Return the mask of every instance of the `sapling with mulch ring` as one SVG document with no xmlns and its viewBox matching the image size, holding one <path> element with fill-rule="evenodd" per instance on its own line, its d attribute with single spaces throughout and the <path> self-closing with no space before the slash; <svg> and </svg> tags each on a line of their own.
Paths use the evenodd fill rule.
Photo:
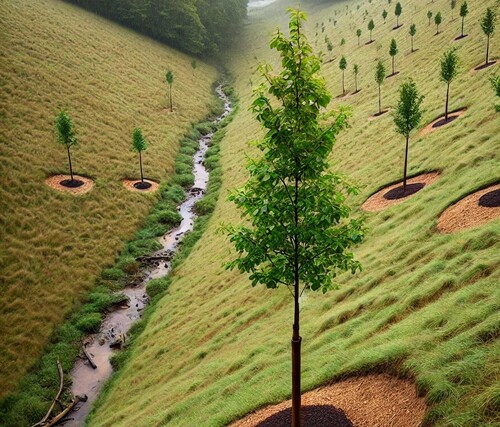
<svg viewBox="0 0 500 427">
<path fill-rule="evenodd" d="M 411 38 L 411 53 L 415 52 L 414 51 L 414 36 L 415 36 L 417 31 L 416 28 L 416 24 L 411 24 L 409 31 L 409 34 Z"/>
<path fill-rule="evenodd" d="M 427 12 L 428 23 L 429 27 L 431 24 L 431 19 L 433 15 L 434 14 L 430 11 Z"/>
<path fill-rule="evenodd" d="M 353 93 L 357 93 L 358 91 L 358 84 L 357 86 L 358 81 L 359 67 L 357 64 L 354 64 L 353 67 L 354 76 L 355 84 L 355 92 Z"/>
<path fill-rule="evenodd" d="M 76 137 L 72 120 L 66 112 L 62 110 L 57 117 L 55 125 L 57 134 L 57 141 L 66 147 L 70 174 L 70 180 L 64 180 L 59 183 L 66 187 L 74 188 L 82 186 L 84 183 L 83 181 L 74 179 L 70 149 L 70 148 L 78 144 L 78 141 Z"/>
<path fill-rule="evenodd" d="M 392 74 L 390 75 L 394 75 L 396 74 L 395 67 L 395 56 L 397 55 L 398 51 L 396 40 L 393 38 L 391 41 L 390 46 L 389 53 L 392 59 Z"/>
<path fill-rule="evenodd" d="M 495 22 L 496 16 L 492 8 L 487 8 L 484 16 L 481 21 L 481 27 L 483 31 L 487 37 L 486 58 L 485 65 L 487 66 L 489 63 L 489 47 L 490 37 L 493 35 L 495 27 Z"/>
<path fill-rule="evenodd" d="M 459 13 L 462 19 L 461 24 L 461 34 L 460 38 L 464 38 L 465 37 L 464 32 L 464 22 L 465 18 L 468 14 L 468 6 L 466 1 L 464 1 L 461 6 L 460 8 L 460 12 Z"/>
<path fill-rule="evenodd" d="M 342 92 L 344 96 L 345 94 L 345 89 L 344 78 L 345 70 L 347 67 L 347 61 L 345 57 L 343 56 L 342 56 L 339 63 L 339 67 L 342 72 Z"/>
<path fill-rule="evenodd" d="M 331 99 L 323 77 L 319 75 L 320 59 L 313 54 L 302 28 L 305 13 L 290 9 L 289 39 L 279 29 L 270 45 L 280 53 L 284 69 L 273 75 L 269 67 L 261 67 L 265 82 L 256 90 L 252 108 L 257 118 L 268 131 L 257 146 L 263 154 L 251 161 L 248 167 L 250 178 L 243 187 L 231 193 L 230 198 L 242 212 L 243 225 L 230 225 L 225 228 L 237 252 L 237 258 L 227 264 L 227 268 L 236 268 L 243 273 L 249 273 L 252 285 L 262 284 L 271 289 L 284 286 L 291 292 L 294 304 L 292 336 L 292 427 L 301 427 L 301 364 L 300 299 L 306 291 L 327 291 L 332 288 L 332 280 L 342 271 L 356 272 L 361 268 L 360 263 L 354 259 L 350 248 L 363 240 L 364 228 L 362 222 L 349 218 L 350 210 L 345 201 L 348 194 L 356 194 L 357 190 L 346 182 L 340 175 L 331 172 L 328 160 L 337 134 L 347 125 L 347 113 L 341 109 L 335 116 L 323 114 Z M 278 105 L 267 97 L 270 93 L 279 100 Z"/>
<path fill-rule="evenodd" d="M 133 132 L 132 145 L 132 150 L 139 154 L 140 174 L 141 178 L 141 182 L 133 184 L 136 189 L 146 189 L 151 187 L 151 183 L 144 181 L 142 161 L 142 152 L 147 149 L 147 141 L 143 136 L 142 132 L 140 128 L 134 128 Z"/>
<path fill-rule="evenodd" d="M 370 44 L 373 40 L 372 39 L 372 32 L 375 27 L 375 25 L 373 19 L 371 19 L 368 24 L 368 29 L 370 32 L 370 38 L 369 42 Z"/>
<path fill-rule="evenodd" d="M 441 71 L 440 76 L 441 80 L 447 84 L 446 98 L 445 107 L 445 123 L 448 119 L 449 91 L 451 82 L 456 76 L 458 72 L 457 68 L 458 64 L 458 58 L 455 48 L 452 48 L 447 51 L 443 53 L 441 60 Z"/>
<path fill-rule="evenodd" d="M 395 28 L 396 29 L 400 27 L 399 22 L 399 18 L 402 12 L 402 7 L 400 2 L 399 1 L 396 5 L 395 9 L 395 13 L 397 20 L 397 24 Z"/>
<path fill-rule="evenodd" d="M 442 22 L 442 16 L 440 12 L 438 12 L 435 16 L 434 21 L 436 25 L 436 33 L 434 34 L 438 35 L 439 33 L 439 26 Z"/>
<path fill-rule="evenodd" d="M 407 182 L 407 168 L 408 160 L 409 140 L 410 134 L 419 124 L 422 117 L 421 104 L 425 96 L 420 95 L 413 80 L 411 78 L 401 84 L 399 93 L 400 97 L 398 104 L 393 114 L 394 122 L 396 126 L 396 131 L 404 136 L 406 140 L 403 175 L 403 195 L 407 189 L 406 180 Z"/>
<path fill-rule="evenodd" d="M 382 61 L 379 61 L 376 67 L 375 80 L 378 85 L 378 100 L 379 110 L 378 115 L 382 114 L 381 103 L 381 86 L 384 81 L 386 75 L 386 71 Z"/>
</svg>

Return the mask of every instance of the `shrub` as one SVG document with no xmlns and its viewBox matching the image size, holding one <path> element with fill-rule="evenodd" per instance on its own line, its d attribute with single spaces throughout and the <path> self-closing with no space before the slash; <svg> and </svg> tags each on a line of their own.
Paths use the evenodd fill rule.
<svg viewBox="0 0 500 427">
<path fill-rule="evenodd" d="M 94 333 L 98 332 L 101 324 L 101 313 L 91 312 L 93 313 L 88 313 L 83 315 L 78 319 L 76 323 L 76 327 L 81 331 L 85 333 Z"/>
</svg>

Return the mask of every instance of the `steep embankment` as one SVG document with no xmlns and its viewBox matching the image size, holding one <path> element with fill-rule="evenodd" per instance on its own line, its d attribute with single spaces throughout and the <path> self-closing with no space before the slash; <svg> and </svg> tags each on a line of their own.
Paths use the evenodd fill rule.
<svg viewBox="0 0 500 427">
<path fill-rule="evenodd" d="M 120 180 L 126 177 L 138 178 L 139 172 L 137 157 L 130 149 L 133 126 L 141 127 L 150 145 L 143 158 L 145 176 L 155 180 L 164 180 L 171 175 L 179 140 L 191 124 L 206 116 L 213 101 L 211 85 L 216 75 L 216 70 L 200 62 L 193 68 L 191 58 L 71 5 L 55 0 L 30 1 L 24 0 L 8 0 L 0 3 L 0 56 L 1 101 L 0 106 L 0 309 L 0 398 L 12 391 L 20 377 L 37 359 L 52 330 L 78 302 L 103 268 L 112 264 L 124 241 L 130 237 L 155 200 L 155 196 L 133 193 L 124 188 Z M 67 173 L 66 149 L 55 142 L 54 117 L 64 107 L 74 121 L 80 144 L 72 149 L 74 172 L 93 178 L 95 185 L 91 192 L 80 196 L 58 193 L 44 183 L 45 178 L 55 173 Z M 167 108 L 165 73 L 170 68 L 174 74 L 173 96 L 175 111 L 170 114 Z"/>
<path fill-rule="evenodd" d="M 410 75 L 426 97 L 421 128 L 443 113 L 446 86 L 439 81 L 439 58 L 446 47 L 457 46 L 461 70 L 452 85 L 451 109 L 468 107 L 466 114 L 447 126 L 425 135 L 413 134 L 410 144 L 410 174 L 438 170 L 442 173 L 437 181 L 404 202 L 375 213 L 366 213 L 369 237 L 355 252 L 365 268 L 361 274 L 340 277 L 340 289 L 324 295 L 308 293 L 303 301 L 302 318 L 304 390 L 345 376 L 382 371 L 414 377 L 420 393 L 425 394 L 430 408 L 426 419 L 442 426 L 493 426 L 498 415 L 499 311 L 499 220 L 453 234 L 441 234 L 435 229 L 439 215 L 450 204 L 478 188 L 499 179 L 500 128 L 488 77 L 499 70 L 498 65 L 476 72 L 470 71 L 484 60 L 485 40 L 477 23 L 487 5 L 496 5 L 494 0 L 469 5 L 465 39 L 453 42 L 460 30 L 460 20 L 451 21 L 448 0 L 403 2 L 402 27 L 393 31 L 395 7 L 384 2 L 345 3 L 313 10 L 307 23 L 309 40 L 326 53 L 325 34 L 334 42 L 334 61 L 324 65 L 322 70 L 335 97 L 341 93 L 341 75 L 337 65 L 341 53 L 348 59 L 347 87 L 353 89 L 352 64 L 360 64 L 359 93 L 332 103 L 332 108 L 342 102 L 353 106 L 352 127 L 340 135 L 332 157 L 336 168 L 347 173 L 363 187 L 360 195 L 351 200 L 355 215 L 363 215 L 359 207 L 376 190 L 402 178 L 404 139 L 395 132 L 390 114 L 368 122 L 368 117 L 377 111 L 377 88 L 373 78 L 378 57 L 390 68 L 389 43 L 394 36 L 399 44 L 397 67 L 400 74 L 385 81 L 382 88 L 383 106 L 395 106 L 399 84 Z M 183 265 L 176 272 L 167 296 L 162 299 L 132 351 L 132 359 L 122 368 L 90 424 L 97 426 L 146 425 L 221 426 L 258 407 L 290 397 L 290 368 L 291 300 L 287 290 L 269 291 L 260 287 L 252 289 L 246 277 L 222 269 L 222 262 L 230 258 L 229 242 L 216 230 L 221 222 L 239 222 L 239 213 L 221 196 L 211 221 L 211 225 Z M 258 59 L 277 63 L 275 54 L 268 50 L 268 40 L 277 18 L 285 20 L 285 2 L 280 2 L 265 13 L 255 14 L 231 60 L 241 104 L 240 112 L 228 129 L 221 151 L 224 173 L 223 195 L 246 179 L 244 152 L 255 152 L 248 142 L 260 135 L 259 126 L 247 109 L 252 101 L 251 87 L 261 81 L 255 70 Z M 434 36 L 435 26 L 427 24 L 427 10 L 443 12 L 442 34 Z M 410 55 L 409 24 L 412 20 L 418 27 L 414 46 L 420 50 Z M 365 46 L 369 18 L 375 19 L 374 43 Z M 492 54 L 498 57 L 498 36 L 492 38 Z M 363 30 L 360 48 L 355 34 L 358 27 Z M 390 14 L 384 26 L 381 14 L 385 7 Z"/>
</svg>

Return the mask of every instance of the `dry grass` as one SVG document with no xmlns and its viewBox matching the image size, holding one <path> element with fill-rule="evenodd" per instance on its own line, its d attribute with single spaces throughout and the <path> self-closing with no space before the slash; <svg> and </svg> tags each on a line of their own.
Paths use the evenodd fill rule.
<svg viewBox="0 0 500 427">
<path fill-rule="evenodd" d="M 210 87 L 216 76 L 215 69 L 199 62 L 195 71 L 191 66 L 191 58 L 68 4 L 55 0 L 7 0 L 0 3 L 0 181 L 0 384 L 0 398 L 13 390 L 19 378 L 37 359 L 52 330 L 76 304 L 104 267 L 111 265 L 126 239 L 130 238 L 157 197 L 129 192 L 121 182 L 121 178 L 138 178 L 139 170 L 136 155 L 129 150 L 133 126 L 141 126 L 151 145 L 144 156 L 144 169 L 146 177 L 159 181 L 171 176 L 180 138 L 193 123 L 206 116 L 213 101 Z M 68 172 L 64 148 L 56 144 L 53 130 L 55 115 L 64 107 L 74 120 L 81 144 L 72 150 L 75 173 L 93 178 L 96 185 L 90 193 L 78 197 L 57 193 L 43 182 L 49 175 Z M 167 112 L 165 75 L 166 69 L 173 69 L 175 113 Z"/>
<path fill-rule="evenodd" d="M 457 43 L 461 71 L 451 89 L 451 109 L 468 106 L 467 113 L 446 127 L 423 137 L 416 134 L 410 140 L 409 174 L 440 169 L 441 179 L 404 203 L 377 213 L 365 214 L 370 231 L 367 241 L 355 251 L 365 269 L 360 275 L 340 277 L 341 288 L 326 295 L 307 294 L 302 304 L 303 366 L 303 387 L 305 391 L 341 377 L 378 371 L 414 376 L 418 387 L 431 407 L 426 420 L 441 426 L 493 426 L 498 415 L 499 307 L 499 220 L 456 234 L 445 235 L 435 232 L 438 215 L 457 198 L 498 178 L 500 144 L 498 115 L 494 109 L 494 95 L 487 80 L 495 71 L 495 66 L 473 75 L 468 71 L 482 61 L 485 43 L 477 21 L 487 5 L 495 5 L 495 0 L 470 5 L 465 27 L 469 36 Z M 207 231 L 175 274 L 167 296 L 159 301 L 142 335 L 138 337 L 129 362 L 118 373 L 92 419 L 91 426 L 167 425 L 178 426 L 222 426 L 257 408 L 287 399 L 290 395 L 290 367 L 291 301 L 287 290 L 269 291 L 260 287 L 252 289 L 246 277 L 222 269 L 222 262 L 230 259 L 230 243 L 216 231 L 220 222 L 239 222 L 239 214 L 223 195 L 246 179 L 244 152 L 255 152 L 248 142 L 261 134 L 257 123 L 247 110 L 252 100 L 251 88 L 260 81 L 255 71 L 257 60 L 277 60 L 267 47 L 271 30 L 286 23 L 285 6 L 291 2 L 280 1 L 263 15 L 255 14 L 230 59 L 242 110 L 231 125 L 221 147 L 224 183 L 220 198 Z M 313 8 L 308 23 L 309 39 L 314 43 L 315 23 L 324 21 L 327 29 L 318 35 L 318 48 L 326 52 L 325 33 L 334 43 L 336 60 L 322 68 L 334 96 L 341 92 L 341 75 L 336 62 L 342 53 L 346 54 L 350 71 L 354 62 L 360 64 L 360 92 L 341 101 L 353 106 L 352 128 L 340 135 L 332 158 L 335 168 L 347 173 L 361 185 L 362 193 L 352 201 L 355 215 L 362 215 L 359 207 L 368 196 L 383 186 L 401 179 L 405 140 L 395 132 L 390 114 L 369 123 L 366 118 L 378 110 L 374 70 L 378 56 L 389 64 L 389 40 L 396 36 L 400 50 L 397 60 L 399 74 L 383 84 L 383 107 L 395 105 L 399 83 L 411 75 L 426 98 L 422 127 L 444 112 L 445 86 L 438 80 L 439 57 L 459 32 L 459 20 L 450 23 L 448 0 L 403 2 L 402 28 L 392 32 L 394 3 L 381 2 L 345 3 Z M 367 40 L 366 21 L 361 17 L 365 8 L 376 21 L 373 44 L 357 48 L 355 33 L 358 24 L 363 30 L 362 40 Z M 433 36 L 435 28 L 427 26 L 427 9 L 444 13 L 441 36 Z M 416 52 L 408 56 L 410 16 L 417 25 Z M 384 7 L 390 12 L 388 23 L 383 26 L 381 14 Z M 492 38 L 492 56 L 498 53 L 498 36 Z M 329 18 L 338 20 L 335 30 Z M 341 37 L 348 42 L 340 49 Z"/>
</svg>

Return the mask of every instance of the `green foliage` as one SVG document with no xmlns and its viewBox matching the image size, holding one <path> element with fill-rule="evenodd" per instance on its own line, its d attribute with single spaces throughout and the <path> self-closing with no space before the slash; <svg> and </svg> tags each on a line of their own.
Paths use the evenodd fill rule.
<svg viewBox="0 0 500 427">
<path fill-rule="evenodd" d="M 444 52 L 440 62 L 441 68 L 440 79 L 444 82 L 449 84 L 456 76 L 458 71 L 457 67 L 458 63 L 458 57 L 456 53 L 456 48 L 451 48 Z"/>
<path fill-rule="evenodd" d="M 379 60 L 376 67 L 375 79 L 376 83 L 380 86 L 384 81 L 386 74 L 386 70 L 384 66 L 382 61 Z"/>
<path fill-rule="evenodd" d="M 500 97 L 500 75 L 495 75 L 494 77 L 493 75 L 490 79 L 491 84 L 495 92 L 497 97 Z"/>
<path fill-rule="evenodd" d="M 484 33 L 489 37 L 493 35 L 495 27 L 496 15 L 493 9 L 491 8 L 487 8 L 483 17 L 481 20 L 481 27 Z"/>
<path fill-rule="evenodd" d="M 347 61 L 345 57 L 343 56 L 342 56 L 339 62 L 339 66 L 340 70 L 344 71 L 347 67 Z"/>
<path fill-rule="evenodd" d="M 398 2 L 395 7 L 395 14 L 398 18 L 401 15 L 402 11 L 402 7 L 400 2 Z"/>
<path fill-rule="evenodd" d="M 416 29 L 416 24 L 411 24 L 409 31 L 410 36 L 412 36 L 412 37 L 416 35 L 417 30 Z"/>
<path fill-rule="evenodd" d="M 167 84 L 170 86 L 173 84 L 174 78 L 173 72 L 170 70 L 168 70 L 165 77 L 166 79 Z"/>
<path fill-rule="evenodd" d="M 345 38 L 342 38 L 340 44 L 341 46 L 345 45 L 346 41 L 345 42 Z"/>
<path fill-rule="evenodd" d="M 328 172 L 328 156 L 333 146 L 336 134 L 346 126 L 347 113 L 341 110 L 330 125 L 321 125 L 322 110 L 331 101 L 323 79 L 318 74 L 321 65 L 300 29 L 305 16 L 302 12 L 290 10 L 290 40 L 279 30 L 269 45 L 280 53 L 284 69 L 277 75 L 271 75 L 269 66 L 260 68 L 270 87 L 262 85 L 257 89 L 252 109 L 258 119 L 268 131 L 264 139 L 257 144 L 263 155 L 261 159 L 251 161 L 248 167 L 250 178 L 245 186 L 231 193 L 230 198 L 242 212 L 243 217 L 249 220 L 251 226 L 228 226 L 227 231 L 239 257 L 227 264 L 228 269 L 237 268 L 242 272 L 250 273 L 252 286 L 261 283 L 270 288 L 295 284 L 294 296 L 298 298 L 298 281 L 302 282 L 305 288 L 328 291 L 338 271 L 349 270 L 353 273 L 361 267 L 348 250 L 348 246 L 361 242 L 363 234 L 361 223 L 355 220 L 347 221 L 349 209 L 345 204 L 345 195 L 355 193 L 356 189 L 348 184 L 338 175 Z M 281 101 L 276 107 L 266 95 L 267 91 Z M 295 94 L 301 93 L 299 100 Z"/>
<path fill-rule="evenodd" d="M 147 142 L 145 138 L 143 137 L 142 130 L 139 128 L 134 128 L 133 132 L 132 143 L 132 150 L 139 153 L 147 149 Z"/>
<path fill-rule="evenodd" d="M 442 16 L 440 12 L 436 13 L 436 14 L 434 18 L 434 21 L 436 25 L 436 34 L 439 34 L 439 26 L 442 22 Z"/>
<path fill-rule="evenodd" d="M 354 74 L 357 75 L 359 74 L 359 68 L 358 64 L 354 64 L 353 67 Z"/>
<path fill-rule="evenodd" d="M 419 94 L 415 83 L 411 78 L 401 84 L 399 91 L 399 100 L 396 108 L 393 114 L 394 122 L 396 126 L 396 131 L 406 137 L 410 135 L 411 131 L 419 125 L 422 117 L 421 103 L 423 102 L 424 97 Z"/>
<path fill-rule="evenodd" d="M 468 14 L 468 6 L 466 1 L 464 1 L 461 6 L 460 8 L 460 12 L 459 13 L 462 18 L 465 18 Z"/>
<path fill-rule="evenodd" d="M 396 40 L 393 38 L 391 41 L 390 46 L 389 53 L 391 57 L 393 57 L 397 55 L 398 51 Z"/>
<path fill-rule="evenodd" d="M 382 16 L 384 20 L 384 24 L 386 21 L 386 19 L 388 15 L 388 12 L 384 9 L 382 13 Z"/>
<path fill-rule="evenodd" d="M 433 15 L 432 11 L 429 10 L 427 13 L 427 16 L 428 20 L 430 26 L 431 23 L 431 19 Z"/>
<path fill-rule="evenodd" d="M 57 134 L 57 140 L 60 144 L 64 145 L 68 148 L 78 143 L 74 130 L 72 121 L 68 114 L 62 109 L 57 117 L 55 125 Z"/>
<path fill-rule="evenodd" d="M 375 27 L 375 25 L 373 19 L 371 19 L 368 24 L 368 29 L 370 32 L 370 34 Z"/>
<path fill-rule="evenodd" d="M 360 37 L 362 33 L 361 29 L 357 29 L 356 34 L 359 40 L 359 36 Z"/>
<path fill-rule="evenodd" d="M 86 333 L 94 333 L 98 332 L 101 324 L 101 314 L 96 312 L 91 312 L 93 313 L 88 313 L 80 316 L 77 322 L 76 321 L 76 326 L 81 332 Z"/>
</svg>

